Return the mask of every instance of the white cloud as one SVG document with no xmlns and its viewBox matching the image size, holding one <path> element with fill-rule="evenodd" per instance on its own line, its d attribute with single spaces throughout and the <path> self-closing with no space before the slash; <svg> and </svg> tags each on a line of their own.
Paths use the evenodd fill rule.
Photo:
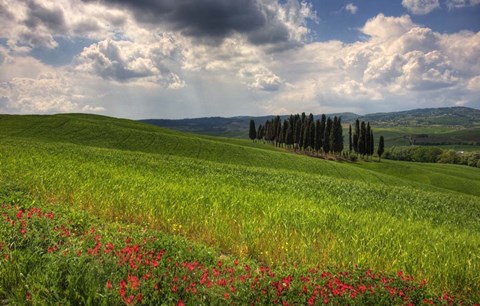
<svg viewBox="0 0 480 306">
<path fill-rule="evenodd" d="M 472 91 L 475 91 L 480 92 L 480 75 L 479 75 L 470 79 L 468 82 L 467 88 Z"/>
<path fill-rule="evenodd" d="M 345 10 L 351 14 L 353 15 L 357 13 L 358 9 L 359 8 L 352 3 L 348 3 L 345 7 Z"/>
<path fill-rule="evenodd" d="M 0 111 L 10 113 L 46 113 L 69 112 L 76 112 L 80 111 L 87 112 L 99 112 L 104 111 L 104 108 L 90 105 L 82 103 L 85 97 L 77 93 L 76 87 L 71 84 L 67 78 L 54 74 L 46 73 L 48 74 L 39 75 L 38 78 L 28 78 L 16 77 L 7 82 L 0 83 L 0 96 L 4 102 L 0 106 Z"/>
<path fill-rule="evenodd" d="M 369 19 L 361 30 L 363 33 L 368 35 L 374 38 L 385 40 L 396 38 L 402 35 L 407 32 L 412 28 L 416 26 L 408 15 L 404 15 L 400 17 L 387 17 L 382 14 L 380 14 L 370 19 Z"/>
<path fill-rule="evenodd" d="M 158 85 L 166 88 L 177 89 L 185 86 L 184 81 L 176 74 L 171 71 L 168 66 L 168 62 L 172 60 L 176 52 L 175 39 L 173 35 L 166 34 L 158 37 L 158 40 L 150 44 L 145 44 L 122 40 L 116 41 L 109 39 L 96 43 L 84 49 L 76 59 L 75 70 L 96 75 L 108 80 L 116 81 L 122 83 L 134 83 L 140 85 Z"/>
<path fill-rule="evenodd" d="M 278 90 L 282 82 L 280 78 L 276 75 L 266 68 L 262 66 L 249 65 L 239 70 L 239 74 L 240 78 L 251 88 L 256 89 L 268 91 L 273 91 Z"/>
<path fill-rule="evenodd" d="M 429 13 L 435 9 L 440 7 L 440 5 L 439 0 L 402 0 L 402 6 L 404 6 L 410 12 L 414 14 L 420 15 L 424 15 Z"/>
<path fill-rule="evenodd" d="M 480 4 L 480 0 L 447 0 L 447 7 L 450 9 L 462 8 L 467 7 L 478 5 Z"/>
</svg>

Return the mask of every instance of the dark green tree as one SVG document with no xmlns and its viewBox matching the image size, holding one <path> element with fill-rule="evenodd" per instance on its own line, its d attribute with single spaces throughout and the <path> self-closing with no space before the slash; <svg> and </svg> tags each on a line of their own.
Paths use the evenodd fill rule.
<svg viewBox="0 0 480 306">
<path fill-rule="evenodd" d="M 363 156 L 367 155 L 366 154 L 366 129 L 365 122 L 362 121 L 361 124 L 360 129 L 360 133 L 358 139 L 358 153 Z"/>
<path fill-rule="evenodd" d="M 254 120 L 250 120 L 249 139 L 250 138 L 251 140 L 255 140 L 257 136 L 257 134 Z"/>
<path fill-rule="evenodd" d="M 370 130 L 370 151 L 369 153 L 372 157 L 374 153 L 374 144 L 375 146 L 374 139 L 373 130 Z"/>
<path fill-rule="evenodd" d="M 352 145 L 352 127 L 350 123 L 349 126 L 349 152 L 351 153 L 353 148 L 352 147 L 353 143 Z"/>
<path fill-rule="evenodd" d="M 335 115 L 332 124 L 332 126 L 330 134 L 330 150 L 335 153 L 338 153 L 338 145 L 339 147 L 338 140 L 338 136 L 337 138 L 338 132 L 338 119 Z"/>
<path fill-rule="evenodd" d="M 313 115 L 309 125 L 310 129 L 310 148 L 313 150 L 315 150 L 315 121 L 313 119 Z"/>
<path fill-rule="evenodd" d="M 257 135 L 257 140 L 259 140 L 259 141 L 263 138 L 262 133 L 262 131 L 263 127 L 261 123 L 258 127 L 257 133 L 256 137 Z"/>
<path fill-rule="evenodd" d="M 295 148 L 300 148 L 301 139 L 302 135 L 302 124 L 300 119 L 296 121 L 296 125 L 295 129 L 294 138 Z"/>
<path fill-rule="evenodd" d="M 367 122 L 366 130 L 365 135 L 365 155 L 367 155 L 367 157 L 371 155 L 371 139 L 370 141 L 371 131 L 369 122 Z"/>
<path fill-rule="evenodd" d="M 343 151 L 344 147 L 343 130 L 343 128 L 341 122 L 341 117 L 338 117 L 337 124 L 337 129 L 336 133 L 337 143 L 338 147 L 337 148 L 339 154 Z"/>
<path fill-rule="evenodd" d="M 379 162 L 381 159 L 382 154 L 383 156 L 384 150 L 384 137 L 382 136 L 380 136 L 377 152 L 377 153 L 379 157 Z"/>
<path fill-rule="evenodd" d="M 330 137 L 332 128 L 332 121 L 330 117 L 327 118 L 324 136 L 323 146 L 323 150 L 325 153 L 329 153 L 331 150 L 331 141 Z"/>
<path fill-rule="evenodd" d="M 359 144 L 360 128 L 360 123 L 358 119 L 356 119 L 355 124 L 355 130 L 353 140 L 353 146 L 354 152 L 358 154 L 359 152 L 359 147 L 358 142 Z"/>
<path fill-rule="evenodd" d="M 291 147 L 294 143 L 293 131 L 292 126 L 291 124 L 287 124 L 288 126 L 285 139 L 285 144 L 288 146 L 286 147 Z"/>
<path fill-rule="evenodd" d="M 317 119 L 315 123 L 315 137 L 314 144 L 315 150 L 318 154 L 318 152 L 321 148 L 322 144 L 322 137 L 323 135 L 321 133 L 321 124 L 320 120 Z"/>
<path fill-rule="evenodd" d="M 320 149 L 323 149 L 324 140 L 326 124 L 326 115 L 324 114 L 323 113 L 321 117 L 320 128 L 320 138 L 321 136 L 320 143 Z"/>
</svg>

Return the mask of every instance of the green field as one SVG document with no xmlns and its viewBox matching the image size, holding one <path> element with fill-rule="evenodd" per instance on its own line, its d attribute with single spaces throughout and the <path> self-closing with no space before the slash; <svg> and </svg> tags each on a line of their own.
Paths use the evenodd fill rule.
<svg viewBox="0 0 480 306">
<path fill-rule="evenodd" d="M 402 270 L 418 279 L 427 279 L 431 291 L 439 294 L 445 290 L 469 299 L 480 299 L 480 170 L 463 166 L 407 163 L 390 161 L 351 163 L 340 163 L 293 154 L 267 145 L 245 141 L 180 133 L 132 121 L 98 116 L 73 114 L 49 116 L 0 116 L 0 181 L 2 185 L 28 193 L 33 198 L 41 202 L 83 209 L 105 220 L 139 224 L 169 234 L 176 234 L 211 247 L 220 253 L 258 261 L 274 266 L 293 265 L 350 268 L 356 264 L 389 273 Z"/>
<path fill-rule="evenodd" d="M 386 147 L 399 146 L 406 146 L 410 145 L 408 137 L 411 136 L 415 138 L 418 145 L 433 145 L 437 147 L 462 151 L 480 151 L 480 128 L 468 128 L 448 127 L 439 126 L 435 127 L 384 127 L 374 128 L 374 131 L 376 139 L 382 134 L 385 138 Z M 429 135 L 426 138 L 418 137 L 418 135 Z"/>
</svg>

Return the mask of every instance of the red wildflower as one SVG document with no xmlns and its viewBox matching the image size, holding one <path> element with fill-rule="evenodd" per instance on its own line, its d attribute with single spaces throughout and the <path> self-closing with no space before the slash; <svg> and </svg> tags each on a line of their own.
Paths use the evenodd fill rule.
<svg viewBox="0 0 480 306">
<path fill-rule="evenodd" d="M 16 215 L 17 219 L 22 219 L 23 215 L 23 213 L 21 209 L 19 210 L 18 211 Z"/>
<path fill-rule="evenodd" d="M 106 284 L 106 288 L 109 289 L 113 288 L 112 287 L 111 281 L 109 280 L 107 280 Z"/>
</svg>

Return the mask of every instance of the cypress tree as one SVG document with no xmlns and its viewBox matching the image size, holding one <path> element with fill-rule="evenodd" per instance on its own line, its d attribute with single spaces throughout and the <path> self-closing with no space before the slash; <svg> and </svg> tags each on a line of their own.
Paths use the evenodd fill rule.
<svg viewBox="0 0 480 306">
<path fill-rule="evenodd" d="M 372 150 L 371 149 L 371 139 L 370 141 L 371 131 L 369 122 L 367 122 L 365 137 L 365 154 L 368 156 L 372 155 L 370 154 Z"/>
<path fill-rule="evenodd" d="M 259 142 L 262 138 L 262 129 L 263 127 L 261 123 L 258 127 L 257 134 L 257 139 Z"/>
<path fill-rule="evenodd" d="M 321 132 L 321 124 L 320 120 L 317 119 L 315 123 L 315 140 L 314 142 L 315 150 L 318 154 L 318 152 L 321 148 L 322 144 L 321 141 L 322 137 Z"/>
<path fill-rule="evenodd" d="M 303 144 L 303 149 L 305 150 L 309 148 L 307 147 L 311 147 L 310 140 L 311 139 L 310 134 L 310 128 L 309 123 L 307 120 L 304 125 L 304 129 Z"/>
<path fill-rule="evenodd" d="M 326 124 L 326 115 L 324 114 L 323 113 L 321 117 L 320 128 L 320 142 L 319 149 L 323 149 L 324 140 Z"/>
<path fill-rule="evenodd" d="M 359 147 L 358 142 L 359 144 L 360 128 L 360 124 L 358 119 L 356 119 L 355 126 L 355 131 L 353 139 L 353 148 L 356 154 L 357 153 L 358 155 L 359 151 Z"/>
<path fill-rule="evenodd" d="M 254 120 L 250 120 L 250 122 L 249 137 L 252 141 L 255 140 L 257 136 L 255 124 Z"/>
<path fill-rule="evenodd" d="M 324 134 L 323 149 L 325 153 L 329 153 L 331 150 L 330 144 L 331 142 L 330 137 L 332 126 L 332 121 L 330 117 L 329 116 L 326 122 L 326 125 Z"/>
<path fill-rule="evenodd" d="M 330 134 L 330 140 L 331 144 L 330 146 L 330 150 L 335 153 L 338 153 L 339 144 L 338 143 L 338 136 L 337 138 L 338 132 L 338 119 L 335 115 L 332 124 L 332 128 Z"/>
<path fill-rule="evenodd" d="M 363 157 L 366 153 L 366 131 L 365 122 L 362 121 L 361 123 L 360 132 L 358 139 L 358 153 L 362 155 Z"/>
<path fill-rule="evenodd" d="M 296 124 L 294 138 L 295 147 L 298 148 L 296 147 L 300 148 L 301 138 L 302 132 L 302 128 L 301 121 L 298 117 L 298 119 L 296 122 Z"/>
<path fill-rule="evenodd" d="M 315 150 L 315 121 L 312 119 L 310 122 L 310 127 L 309 125 L 310 131 L 310 146 L 311 150 Z M 313 116 L 312 117 L 313 119 Z"/>
<path fill-rule="evenodd" d="M 286 136 L 287 130 L 289 126 L 288 122 L 289 121 L 285 120 L 282 125 L 281 133 L 279 142 L 282 144 L 284 144 L 286 141 Z"/>
<path fill-rule="evenodd" d="M 369 152 L 372 157 L 374 153 L 374 139 L 373 130 L 370 130 L 370 152 Z"/>
<path fill-rule="evenodd" d="M 340 153 L 343 151 L 344 147 L 343 130 L 341 122 L 341 117 L 338 117 L 337 126 L 338 124 L 336 136 L 337 137 L 338 149 L 338 153 Z"/>
<path fill-rule="evenodd" d="M 285 140 L 285 144 L 288 146 L 286 147 L 291 147 L 294 143 L 293 131 L 292 126 L 291 124 L 287 124 L 288 126 L 286 133 Z"/>
<path fill-rule="evenodd" d="M 384 150 L 384 137 L 382 136 L 380 136 L 378 148 L 377 153 L 379 157 L 379 162 L 381 159 L 382 154 L 383 156 Z"/>
<path fill-rule="evenodd" d="M 349 125 L 349 151 L 351 154 L 352 150 L 352 127 L 350 123 Z"/>
</svg>

